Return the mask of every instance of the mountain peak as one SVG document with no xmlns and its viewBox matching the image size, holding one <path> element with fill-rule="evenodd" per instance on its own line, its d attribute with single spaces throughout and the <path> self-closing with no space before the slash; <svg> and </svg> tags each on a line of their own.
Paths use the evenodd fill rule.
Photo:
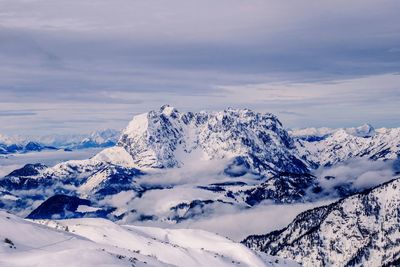
<svg viewBox="0 0 400 267">
<path fill-rule="evenodd" d="M 200 159 L 233 159 L 237 157 L 244 158 L 251 167 L 251 171 L 259 174 L 276 173 L 283 171 L 302 173 L 307 172 L 304 163 L 294 155 L 294 143 L 275 115 L 268 113 L 259 113 L 246 109 L 234 109 L 230 108 L 226 110 L 213 112 L 204 111 L 198 112 L 180 112 L 175 108 L 165 104 L 159 109 L 135 116 L 123 132 L 118 144 L 126 149 L 132 156 L 138 167 L 162 168 L 179 167 L 185 164 L 186 155 L 195 150 L 199 152 Z"/>
<path fill-rule="evenodd" d="M 178 114 L 179 112 L 176 108 L 171 106 L 167 104 L 162 106 L 161 105 L 160 112 L 161 113 L 167 116 L 170 116 Z"/>
<path fill-rule="evenodd" d="M 371 137 L 375 135 L 375 131 L 374 127 L 367 123 L 357 127 L 344 129 L 349 134 L 359 137 Z"/>
</svg>

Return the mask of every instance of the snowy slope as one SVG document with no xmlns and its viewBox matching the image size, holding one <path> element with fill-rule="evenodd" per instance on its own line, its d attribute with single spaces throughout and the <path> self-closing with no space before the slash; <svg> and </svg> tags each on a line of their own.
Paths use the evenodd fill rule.
<svg viewBox="0 0 400 267">
<path fill-rule="evenodd" d="M 54 177 L 61 179 L 74 178 L 86 178 L 90 175 L 102 169 L 102 167 L 110 165 L 115 165 L 128 168 L 136 167 L 130 155 L 123 148 L 115 146 L 110 148 L 105 149 L 97 154 L 93 157 L 89 159 L 85 160 L 73 160 L 60 163 L 52 167 L 47 169 L 44 175 Z"/>
<path fill-rule="evenodd" d="M 296 266 L 293 262 L 263 255 L 259 255 L 239 243 L 235 243 L 227 239 L 211 233 L 199 230 L 173 230 L 132 226 L 121 226 L 102 219 L 80 219 L 57 221 L 39 221 L 42 225 L 22 219 L 0 210 L 0 236 L 1 240 L 0 251 L 0 266 L 132 266 L 231 266 Z"/>
<path fill-rule="evenodd" d="M 371 190 L 345 198 L 330 205 L 317 208 L 304 212 L 297 216 L 294 221 L 282 230 L 272 232 L 266 235 L 250 236 L 243 241 L 248 247 L 274 255 L 295 260 L 305 266 L 397 266 L 400 262 L 400 177 L 390 182 L 381 185 Z"/>
<path fill-rule="evenodd" d="M 117 248 L 107 244 L 101 245 L 73 233 L 64 230 L 56 230 L 34 223 L 24 220 L 0 210 L 0 266 L 50 266 L 133 266 L 170 266 L 155 259 L 129 250 Z"/>
<path fill-rule="evenodd" d="M 157 228 L 151 228 L 132 226 L 119 226 L 107 220 L 95 219 L 77 219 L 52 222 L 46 222 L 49 226 L 67 227 L 71 232 L 85 237 L 99 244 L 105 244 L 135 251 L 140 251 L 141 254 L 151 256 L 163 262 L 178 266 L 267 266 L 265 262 L 253 252 L 242 245 L 228 240 L 220 236 L 199 230 L 172 230 Z"/>
</svg>

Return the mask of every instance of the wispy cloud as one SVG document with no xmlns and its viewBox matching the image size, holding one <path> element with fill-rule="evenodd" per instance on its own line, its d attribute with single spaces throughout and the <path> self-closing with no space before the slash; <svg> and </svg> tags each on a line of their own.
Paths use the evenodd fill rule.
<svg viewBox="0 0 400 267">
<path fill-rule="evenodd" d="M 0 110 L 0 117 L 7 117 L 24 116 L 32 116 L 38 114 L 35 112 L 28 111 L 16 110 Z"/>
</svg>

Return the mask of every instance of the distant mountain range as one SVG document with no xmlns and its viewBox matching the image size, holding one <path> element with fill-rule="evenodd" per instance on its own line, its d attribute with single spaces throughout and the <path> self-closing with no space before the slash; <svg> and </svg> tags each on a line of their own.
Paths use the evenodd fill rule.
<svg viewBox="0 0 400 267">
<path fill-rule="evenodd" d="M 369 124 L 358 128 L 336 129 L 307 129 L 286 131 L 276 116 L 268 113 L 264 114 L 245 109 L 229 109 L 217 112 L 180 112 L 167 104 L 159 109 L 135 116 L 121 134 L 115 145 L 105 149 L 90 159 L 66 161 L 50 167 L 39 164 L 29 164 L 0 179 L 0 207 L 20 215 L 35 219 L 102 217 L 126 223 L 145 221 L 173 224 L 189 220 L 196 220 L 222 212 L 247 210 L 266 202 L 283 204 L 305 202 L 341 197 L 345 199 L 327 207 L 317 208 L 301 225 L 301 231 L 272 233 L 260 240 L 248 239 L 245 243 L 251 247 L 311 265 L 351 262 L 357 256 L 361 262 L 370 262 L 366 254 L 379 253 L 363 243 L 367 252 L 346 251 L 336 262 L 330 258 L 335 245 L 325 246 L 321 252 L 314 249 L 314 243 L 299 243 L 297 253 L 291 250 L 292 243 L 285 243 L 291 235 L 300 240 L 325 222 L 325 218 L 347 201 L 357 204 L 359 209 L 350 212 L 356 222 L 364 212 L 380 218 L 391 212 L 380 213 L 384 209 L 397 209 L 399 204 L 397 200 L 390 201 L 389 206 L 385 206 L 386 198 L 377 204 L 364 197 L 371 193 L 356 195 L 366 188 L 352 185 L 353 181 L 345 180 L 338 171 L 336 176 L 319 176 L 319 170 L 333 168 L 350 161 L 364 160 L 368 162 L 382 162 L 387 170 L 384 177 L 366 177 L 369 186 L 375 186 L 397 177 L 400 142 L 400 129 L 374 129 Z M 396 258 L 393 254 L 382 253 L 380 263 L 385 264 Z M 389 241 L 366 240 L 373 246 L 389 246 Z M 106 137 L 88 139 L 87 143 L 105 143 Z M 395 188 L 386 195 L 397 195 L 398 188 L 383 183 L 382 188 Z M 316 240 L 319 244 L 326 239 L 325 232 L 321 230 Z M 349 234 L 360 224 L 348 224 Z M 329 221 L 341 228 L 344 223 Z M 300 257 L 308 257 L 309 261 L 300 261 Z M 346 212 L 343 216 L 347 219 L 350 214 Z M 331 242 L 343 242 L 337 238 Z M 368 229 L 364 233 L 373 233 Z M 398 245 L 393 245 L 396 252 Z M 79 209 L 82 205 L 88 208 Z M 327 187 L 327 183 L 335 184 Z"/>
<path fill-rule="evenodd" d="M 56 150 L 59 148 L 52 146 L 47 146 L 36 142 L 30 141 L 26 142 L 28 143 L 21 143 L 7 144 L 1 143 L 0 146 L 0 154 L 4 155 L 9 154 L 22 153 L 37 152 L 45 150 Z"/>
<path fill-rule="evenodd" d="M 290 135 L 296 140 L 296 146 L 300 156 L 308 162 L 317 166 L 331 166 L 337 163 L 345 161 L 354 158 L 365 158 L 373 160 L 392 160 L 396 159 L 400 153 L 400 128 L 386 128 L 374 129 L 370 124 L 366 124 L 356 128 L 328 129 L 330 128 L 309 128 L 289 131 Z"/>
<path fill-rule="evenodd" d="M 20 153 L 37 152 L 45 150 L 51 150 L 62 149 L 69 150 L 102 147 L 109 147 L 115 145 L 119 137 L 120 133 L 119 131 L 111 129 L 93 132 L 89 134 L 73 135 L 54 135 L 26 137 L 20 136 L 10 136 L 0 135 L 0 154 L 11 154 Z"/>
</svg>

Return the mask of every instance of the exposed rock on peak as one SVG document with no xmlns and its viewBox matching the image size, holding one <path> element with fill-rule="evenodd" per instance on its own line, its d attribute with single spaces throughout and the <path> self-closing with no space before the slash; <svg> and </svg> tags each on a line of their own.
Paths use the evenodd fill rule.
<svg viewBox="0 0 400 267">
<path fill-rule="evenodd" d="M 254 112 L 247 109 L 229 109 L 218 112 L 180 112 L 171 106 L 165 105 L 157 111 L 151 111 L 134 117 L 122 134 L 118 144 L 126 149 L 132 156 L 137 166 L 144 168 L 165 168 L 178 167 L 184 165 L 186 155 L 194 151 L 200 151 L 198 159 L 234 159 L 240 156 L 250 166 L 251 172 L 263 175 L 275 174 L 281 172 L 304 173 L 308 171 L 306 166 L 296 155 L 294 148 L 294 143 L 276 116 L 268 113 L 264 114 Z"/>
</svg>

